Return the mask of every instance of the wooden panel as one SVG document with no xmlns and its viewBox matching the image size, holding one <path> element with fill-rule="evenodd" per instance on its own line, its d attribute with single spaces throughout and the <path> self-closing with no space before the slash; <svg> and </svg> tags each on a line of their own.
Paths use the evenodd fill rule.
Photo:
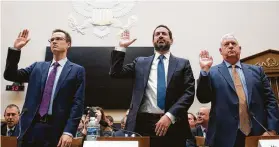
<svg viewBox="0 0 279 147">
<path fill-rule="evenodd" d="M 2 136 L 1 137 L 1 143 L 0 147 L 17 147 L 17 137 Z"/>
<path fill-rule="evenodd" d="M 269 78 L 271 86 L 276 98 L 278 99 L 278 103 L 279 101 L 279 77 L 273 77 Z"/>
<path fill-rule="evenodd" d="M 241 62 L 244 63 L 254 65 L 262 66 L 264 70 L 270 81 L 270 84 L 274 93 L 276 98 L 277 98 L 279 104 L 279 50 L 268 49 L 268 50 L 250 56 L 242 59 L 241 58 Z"/>
<path fill-rule="evenodd" d="M 243 63 L 255 65 L 262 66 L 265 72 L 268 76 L 269 77 L 279 77 L 279 54 L 268 53 L 263 55 L 262 55 L 259 57 L 254 58 L 246 61 Z"/>
</svg>

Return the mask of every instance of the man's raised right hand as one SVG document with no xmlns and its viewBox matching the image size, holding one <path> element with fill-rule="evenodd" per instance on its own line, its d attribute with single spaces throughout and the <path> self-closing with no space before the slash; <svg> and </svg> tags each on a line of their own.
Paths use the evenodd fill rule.
<svg viewBox="0 0 279 147">
<path fill-rule="evenodd" d="M 211 67 L 213 63 L 213 59 L 212 56 L 210 56 L 208 51 L 206 50 L 204 50 L 200 52 L 199 59 L 200 57 L 199 61 L 201 69 L 202 70 L 206 71 L 207 73 Z"/>
<path fill-rule="evenodd" d="M 119 43 L 119 46 L 125 48 L 126 48 L 134 42 L 136 41 L 136 39 L 130 40 L 130 35 L 129 30 L 125 30 L 121 35 L 121 39 Z"/>
<path fill-rule="evenodd" d="M 21 50 L 21 48 L 25 46 L 30 40 L 30 38 L 28 38 L 29 30 L 25 29 L 21 32 L 20 32 L 17 38 L 14 43 L 14 48 Z"/>
</svg>

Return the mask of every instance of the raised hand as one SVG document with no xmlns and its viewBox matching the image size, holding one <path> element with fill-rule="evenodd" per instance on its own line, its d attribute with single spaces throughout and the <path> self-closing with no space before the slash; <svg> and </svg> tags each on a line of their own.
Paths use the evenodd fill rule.
<svg viewBox="0 0 279 147">
<path fill-rule="evenodd" d="M 121 35 L 121 39 L 119 43 L 119 46 L 122 47 L 126 48 L 134 42 L 136 41 L 136 39 L 130 40 L 130 35 L 129 30 L 125 30 Z"/>
<path fill-rule="evenodd" d="M 200 57 L 199 61 L 201 69 L 207 72 L 208 72 L 213 63 L 213 59 L 212 56 L 210 56 L 208 51 L 206 50 L 204 50 L 200 52 L 199 59 Z"/>
<path fill-rule="evenodd" d="M 25 29 L 21 32 L 20 32 L 17 38 L 14 43 L 14 48 L 19 49 L 19 50 L 27 44 L 30 40 L 30 38 L 28 38 L 29 30 Z"/>
</svg>

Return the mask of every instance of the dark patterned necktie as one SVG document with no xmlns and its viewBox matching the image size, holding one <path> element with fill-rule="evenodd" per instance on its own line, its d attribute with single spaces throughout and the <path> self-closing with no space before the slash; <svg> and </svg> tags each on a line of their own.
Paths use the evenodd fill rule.
<svg viewBox="0 0 279 147">
<path fill-rule="evenodd" d="M 157 71 L 157 105 L 160 109 L 164 110 L 165 108 L 165 103 L 166 91 L 166 87 L 165 72 L 163 60 L 165 58 L 164 55 L 161 55 L 157 58 L 159 58 L 159 61 Z"/>
<path fill-rule="evenodd" d="M 57 62 L 53 63 L 53 65 L 54 66 L 48 77 L 44 90 L 44 91 L 41 103 L 39 110 L 39 113 L 42 118 L 47 112 L 49 107 L 50 102 L 53 89 L 55 79 L 57 71 L 57 66 L 58 68 L 59 64 L 60 63 Z"/>
<path fill-rule="evenodd" d="M 10 129 L 8 132 L 8 136 L 12 136 L 13 132 L 14 131 Z"/>
</svg>

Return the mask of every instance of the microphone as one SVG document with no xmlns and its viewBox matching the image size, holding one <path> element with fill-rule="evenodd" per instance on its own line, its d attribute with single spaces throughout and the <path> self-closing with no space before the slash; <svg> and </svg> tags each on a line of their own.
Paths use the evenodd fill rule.
<svg viewBox="0 0 279 147">
<path fill-rule="evenodd" d="M 116 129 L 118 131 L 124 131 L 128 133 L 135 134 L 138 136 L 142 137 L 142 135 L 136 132 L 130 131 L 123 129 L 121 129 L 115 128 L 114 129 Z M 108 126 L 111 128 L 112 128 L 113 130 L 113 127 Z"/>
<path fill-rule="evenodd" d="M 267 132 L 270 136 L 272 136 L 264 126 L 256 119 L 254 113 L 252 112 L 250 112 L 250 114 L 255 121 Z"/>
<path fill-rule="evenodd" d="M 21 119 L 22 115 L 28 111 L 28 108 L 23 108 L 21 114 L 19 116 L 19 120 L 18 127 L 19 133 L 17 137 L 18 143 L 17 142 L 17 147 L 21 147 L 22 142 L 21 141 L 22 139 L 19 140 L 19 138 L 21 134 Z"/>
<path fill-rule="evenodd" d="M 131 131 L 127 131 L 129 130 L 115 128 L 111 126 L 109 126 L 107 122 L 103 120 L 100 120 L 99 124 L 104 127 L 108 127 L 112 129 L 112 130 L 115 129 L 118 131 L 120 130 L 124 131 L 128 133 L 136 134 L 136 135 L 141 137 L 143 136 L 139 134 L 139 133 Z"/>
<path fill-rule="evenodd" d="M 21 117 L 24 113 L 28 111 L 28 108 L 23 108 L 21 114 L 19 116 L 19 121 L 18 128 L 19 126 L 18 130 L 19 128 L 19 133 L 17 138 L 18 140 L 21 134 Z"/>
</svg>

